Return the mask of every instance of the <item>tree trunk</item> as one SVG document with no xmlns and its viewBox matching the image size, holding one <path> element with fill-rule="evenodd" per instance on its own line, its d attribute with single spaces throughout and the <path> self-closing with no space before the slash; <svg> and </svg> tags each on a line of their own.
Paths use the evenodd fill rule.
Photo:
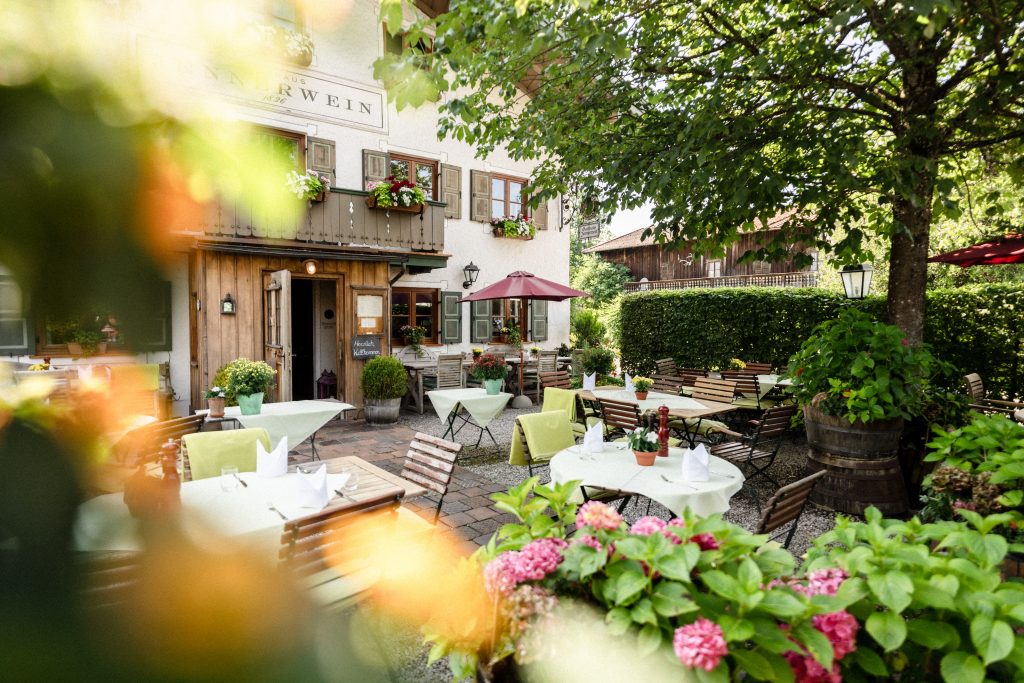
<svg viewBox="0 0 1024 683">
<path fill-rule="evenodd" d="M 934 178 L 921 179 L 928 189 L 919 186 L 921 204 L 914 207 L 909 199 L 899 198 L 894 203 L 893 212 L 895 220 L 905 226 L 906 231 L 897 230 L 892 237 L 889 269 L 887 318 L 890 323 L 898 326 L 905 332 L 909 343 L 919 343 L 923 341 L 925 296 L 929 235 L 932 211 L 931 207 Z"/>
</svg>

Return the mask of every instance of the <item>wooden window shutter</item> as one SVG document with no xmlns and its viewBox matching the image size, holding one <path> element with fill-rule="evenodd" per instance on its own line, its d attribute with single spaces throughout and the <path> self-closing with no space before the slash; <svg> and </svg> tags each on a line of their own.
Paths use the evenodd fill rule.
<svg viewBox="0 0 1024 683">
<path fill-rule="evenodd" d="M 171 333 L 172 327 L 171 310 L 172 306 L 171 297 L 171 282 L 164 281 L 161 285 L 160 301 L 151 307 L 152 316 L 142 320 L 140 329 L 138 331 L 138 344 L 140 350 L 151 351 L 164 351 L 171 350 Z"/>
<path fill-rule="evenodd" d="M 548 230 L 548 204 L 547 200 L 542 200 L 533 211 L 532 220 L 535 226 L 539 230 Z"/>
<path fill-rule="evenodd" d="M 35 330 L 33 322 L 24 311 L 23 301 L 20 289 L 11 277 L 4 275 L 0 275 L 0 354 L 8 355 L 31 355 L 35 353 Z"/>
<path fill-rule="evenodd" d="M 491 174 L 483 171 L 471 170 L 471 205 L 470 220 L 489 223 L 492 218 L 491 211 Z"/>
<path fill-rule="evenodd" d="M 444 164 L 441 167 L 441 200 L 446 203 L 444 214 L 445 218 L 461 219 L 461 199 L 462 177 L 461 168 Z"/>
<path fill-rule="evenodd" d="M 440 293 L 441 299 L 441 343 L 462 343 L 462 304 L 458 303 L 462 295 L 461 291 L 444 291 Z"/>
<path fill-rule="evenodd" d="M 530 302 L 530 340 L 536 342 L 548 340 L 548 302 L 544 300 L 534 300 Z"/>
<path fill-rule="evenodd" d="M 375 181 L 383 181 L 389 174 L 389 160 L 387 154 L 379 151 L 363 149 L 363 171 L 364 181 L 362 189 L 365 190 L 368 183 Z"/>
<path fill-rule="evenodd" d="M 492 326 L 490 301 L 473 301 L 471 305 L 471 342 L 476 343 L 486 343 L 491 341 L 492 335 Z"/>
<path fill-rule="evenodd" d="M 330 178 L 332 187 L 336 185 L 336 160 L 335 143 L 331 140 L 309 137 L 307 141 L 307 153 L 308 167 Z"/>
</svg>

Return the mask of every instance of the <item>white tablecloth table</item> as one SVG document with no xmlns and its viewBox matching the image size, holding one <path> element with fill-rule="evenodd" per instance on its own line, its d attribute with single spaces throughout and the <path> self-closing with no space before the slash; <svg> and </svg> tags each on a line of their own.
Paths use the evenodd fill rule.
<svg viewBox="0 0 1024 683">
<path fill-rule="evenodd" d="M 667 406 L 671 410 L 677 409 L 690 410 L 703 408 L 702 404 L 693 398 L 652 391 L 648 392 L 647 398 L 643 400 L 638 400 L 633 392 L 618 388 L 599 387 L 591 391 L 593 397 L 627 402 L 637 404 L 641 412 L 655 411 L 662 406 Z"/>
<path fill-rule="evenodd" d="M 712 457 L 710 464 L 711 474 L 708 482 L 684 481 L 682 473 L 682 460 L 685 449 L 670 448 L 668 457 L 657 457 L 653 466 L 645 467 L 638 465 L 631 450 L 606 442 L 603 453 L 591 454 L 583 451 L 578 445 L 557 453 L 550 462 L 551 480 L 557 484 L 580 479 L 583 485 L 632 492 L 645 496 L 662 504 L 675 514 L 680 514 L 686 506 L 700 517 L 729 510 L 729 499 L 743 488 L 744 476 L 737 467 L 720 458 Z"/>
<path fill-rule="evenodd" d="M 448 425 L 444 438 L 451 434 L 452 438 L 468 423 L 480 429 L 477 447 L 485 431 L 497 445 L 487 425 L 503 411 L 512 396 L 510 393 L 487 394 L 486 390 L 481 388 L 459 388 L 428 391 L 427 394 L 440 420 Z M 462 424 L 456 429 L 456 419 L 462 419 Z M 459 414 L 463 411 L 468 412 L 469 418 Z"/>
<path fill-rule="evenodd" d="M 774 374 L 768 374 L 766 375 L 757 375 L 759 387 L 759 398 L 763 397 L 776 386 L 790 386 L 793 380 L 786 378 L 780 378 L 780 375 Z"/>
<path fill-rule="evenodd" d="M 264 403 L 259 414 L 253 415 L 242 415 L 238 406 L 225 408 L 225 418 L 234 419 L 246 428 L 261 427 L 267 430 L 273 447 L 283 436 L 287 436 L 289 449 L 293 449 L 312 436 L 329 421 L 345 410 L 354 409 L 350 404 L 334 401 L 303 400 L 286 402 Z M 311 446 L 316 454 L 315 441 Z"/>
</svg>

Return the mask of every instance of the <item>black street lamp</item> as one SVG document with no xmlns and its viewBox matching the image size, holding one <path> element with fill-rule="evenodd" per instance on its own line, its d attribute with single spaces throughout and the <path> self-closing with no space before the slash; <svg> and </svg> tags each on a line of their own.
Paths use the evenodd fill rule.
<svg viewBox="0 0 1024 683">
<path fill-rule="evenodd" d="M 478 266 L 474 265 L 472 262 L 463 269 L 465 280 L 462 286 L 467 289 L 473 286 L 477 280 L 480 270 Z"/>
<path fill-rule="evenodd" d="M 840 272 L 841 277 L 845 292 L 846 297 L 850 299 L 862 299 L 866 297 L 868 293 L 872 279 L 873 269 L 870 264 L 846 265 Z"/>
</svg>

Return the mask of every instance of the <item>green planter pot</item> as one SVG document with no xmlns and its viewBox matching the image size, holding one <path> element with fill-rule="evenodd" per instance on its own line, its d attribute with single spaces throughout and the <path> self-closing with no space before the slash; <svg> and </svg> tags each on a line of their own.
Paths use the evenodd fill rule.
<svg viewBox="0 0 1024 683">
<path fill-rule="evenodd" d="M 485 379 L 483 382 L 487 394 L 492 395 L 496 395 L 500 393 L 503 381 L 500 379 Z"/>
<path fill-rule="evenodd" d="M 263 391 L 249 395 L 237 395 L 236 397 L 241 415 L 253 415 L 260 414 L 264 395 Z"/>
</svg>

